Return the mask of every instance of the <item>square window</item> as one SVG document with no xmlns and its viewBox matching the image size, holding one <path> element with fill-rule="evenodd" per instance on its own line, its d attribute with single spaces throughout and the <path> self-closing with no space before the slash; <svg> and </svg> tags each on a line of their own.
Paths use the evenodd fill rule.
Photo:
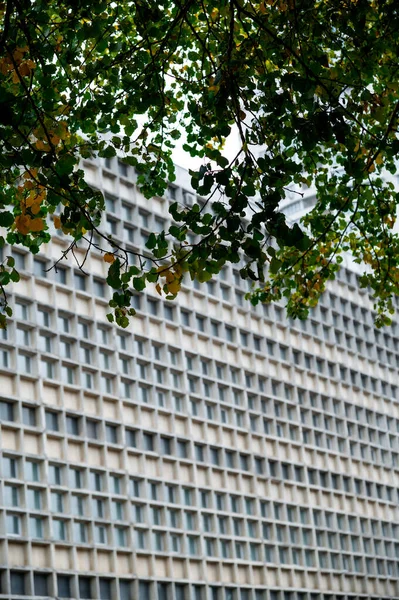
<svg viewBox="0 0 399 600">
<path fill-rule="evenodd" d="M 10 590 L 12 594 L 19 595 L 26 595 L 25 577 L 25 573 L 21 572 L 16 572 L 11 571 L 10 576 Z"/>
<path fill-rule="evenodd" d="M 22 534 L 22 523 L 21 518 L 19 515 L 7 514 L 6 517 L 6 533 L 9 535 L 18 535 L 18 536 Z"/>
<path fill-rule="evenodd" d="M 10 402 L 7 402 L 2 400 L 1 402 L 0 400 L 0 420 L 5 421 L 14 421 L 14 404 Z"/>
<path fill-rule="evenodd" d="M 79 435 L 79 418 L 74 416 L 67 415 L 66 418 L 66 429 L 68 434 L 73 435 Z"/>
<path fill-rule="evenodd" d="M 52 431 L 59 431 L 59 417 L 57 413 L 53 412 L 46 411 L 45 415 L 46 423 L 46 429 Z"/>
<path fill-rule="evenodd" d="M 29 481 L 38 482 L 40 479 L 40 473 L 39 464 L 36 462 L 28 460 L 26 460 L 25 463 L 25 470 L 24 468 L 25 475 L 25 479 Z"/>
<path fill-rule="evenodd" d="M 63 598 L 70 598 L 72 597 L 71 588 L 71 578 L 68 576 L 62 575 L 58 575 L 57 578 L 57 589 L 58 587 L 57 593 L 58 597 Z"/>
</svg>

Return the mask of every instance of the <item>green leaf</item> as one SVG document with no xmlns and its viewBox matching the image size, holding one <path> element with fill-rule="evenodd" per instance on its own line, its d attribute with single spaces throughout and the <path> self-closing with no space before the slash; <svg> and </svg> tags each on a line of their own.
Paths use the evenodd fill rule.
<svg viewBox="0 0 399 600">
<path fill-rule="evenodd" d="M 7 228 L 11 226 L 14 222 L 15 218 L 13 214 L 13 213 L 6 211 L 1 211 L 0 214 L 0 226 Z"/>
<path fill-rule="evenodd" d="M 276 274 L 279 270 L 282 265 L 282 262 L 278 259 L 275 257 L 273 257 L 270 263 L 270 271 L 272 274 Z"/>
<path fill-rule="evenodd" d="M 133 286 L 137 291 L 141 291 L 145 289 L 146 285 L 145 284 L 145 279 L 142 277 L 134 277 L 133 280 Z"/>
<path fill-rule="evenodd" d="M 157 243 L 157 239 L 154 233 L 151 233 L 146 243 L 146 247 L 149 249 L 154 249 Z"/>
</svg>

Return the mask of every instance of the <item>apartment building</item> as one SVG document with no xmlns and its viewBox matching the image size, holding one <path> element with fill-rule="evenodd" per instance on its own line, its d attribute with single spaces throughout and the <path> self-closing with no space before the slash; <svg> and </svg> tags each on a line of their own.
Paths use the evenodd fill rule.
<svg viewBox="0 0 399 600">
<path fill-rule="evenodd" d="M 187 281 L 175 303 L 164 301 L 150 291 L 135 297 L 136 316 L 126 331 L 107 322 L 109 291 L 105 283 L 107 265 L 94 249 L 86 259 L 84 274 L 71 259 L 48 271 L 66 245 L 56 234 L 46 250 L 34 257 L 20 248 L 4 249 L 3 254 L 13 253 L 22 276 L 11 292 L 14 314 L 6 331 L 0 332 L 0 598 L 59 598 L 121 600 L 378 600 L 399 597 L 399 470 L 398 323 L 384 330 L 374 329 L 372 303 L 366 291 L 358 289 L 355 272 L 343 269 L 306 322 L 288 320 L 281 305 L 252 307 L 244 298 L 248 288 L 233 265 L 225 268 L 216 280 L 197 286 Z M 167 198 L 144 199 L 136 187 L 133 169 L 115 159 L 85 163 L 88 182 L 105 193 L 107 212 L 102 227 L 134 251 L 142 250 L 150 232 L 168 226 L 168 204 L 173 201 L 189 204 L 195 201 L 187 173 L 178 168 L 176 185 L 168 187 Z"/>
</svg>

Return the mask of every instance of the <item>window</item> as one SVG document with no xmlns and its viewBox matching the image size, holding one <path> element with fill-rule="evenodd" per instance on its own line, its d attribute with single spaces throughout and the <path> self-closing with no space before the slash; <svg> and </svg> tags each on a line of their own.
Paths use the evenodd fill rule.
<svg viewBox="0 0 399 600">
<path fill-rule="evenodd" d="M 57 593 L 58 597 L 63 598 L 71 598 L 72 596 L 70 578 L 69 576 L 62 575 L 58 575 L 57 578 L 57 589 L 58 587 Z"/>
<path fill-rule="evenodd" d="M 10 590 L 12 594 L 19 595 L 26 595 L 25 577 L 25 573 L 19 572 L 11 571 L 10 576 Z"/>
<path fill-rule="evenodd" d="M 66 418 L 66 429 L 68 434 L 75 435 L 79 435 L 79 418 L 74 416 L 67 415 Z"/>
<path fill-rule="evenodd" d="M 19 515 L 15 515 L 7 513 L 6 518 L 6 533 L 9 535 L 15 535 L 17 536 L 22 534 L 22 523 L 21 518 Z"/>
<path fill-rule="evenodd" d="M 47 265 L 45 261 L 35 258 L 34 257 L 33 264 L 33 271 L 35 276 L 45 278 L 47 277 Z"/>
<path fill-rule="evenodd" d="M 73 526 L 74 534 L 74 539 L 75 543 L 86 543 L 87 541 L 87 526 L 82 522 L 77 522 L 75 521 Z"/>
<path fill-rule="evenodd" d="M 46 411 L 45 415 L 46 423 L 46 429 L 52 431 L 59 431 L 59 421 L 58 414 L 54 412 Z"/>
<path fill-rule="evenodd" d="M 166 454 L 169 455 L 172 453 L 171 450 L 171 438 L 161 436 L 160 441 L 160 450 L 162 454 Z"/>
<path fill-rule="evenodd" d="M 103 476 L 100 472 L 90 471 L 90 486 L 92 490 L 97 491 L 102 491 L 103 489 Z"/>
<path fill-rule="evenodd" d="M 48 471 L 48 475 L 49 483 L 52 485 L 61 485 L 62 481 L 61 480 L 61 467 L 57 465 L 49 465 Z"/>
<path fill-rule="evenodd" d="M 14 421 L 14 404 L 10 402 L 7 402 L 1 399 L 0 404 L 0 420 L 5 421 Z"/>
<path fill-rule="evenodd" d="M 115 544 L 122 547 L 127 546 L 127 529 L 125 528 L 119 527 L 115 527 Z"/>
<path fill-rule="evenodd" d="M 99 423 L 90 419 L 86 419 L 86 433 L 87 437 L 94 439 L 98 439 L 99 429 Z"/>
<path fill-rule="evenodd" d="M 110 475 L 110 488 L 113 494 L 121 494 L 122 492 L 122 477 L 121 477 L 117 475 Z"/>
<path fill-rule="evenodd" d="M 70 469 L 70 483 L 71 487 L 77 488 L 79 489 L 83 487 L 83 471 L 79 469 L 71 468 Z"/>
<path fill-rule="evenodd" d="M 16 318 L 21 320 L 26 321 L 28 320 L 28 305 L 24 304 L 20 302 L 16 302 L 15 305 L 15 316 Z"/>
<path fill-rule="evenodd" d="M 92 598 L 91 589 L 91 578 L 84 576 L 79 576 L 79 595 L 81 599 L 90 599 Z"/>
<path fill-rule="evenodd" d="M 63 499 L 64 495 L 60 492 L 56 492 L 52 491 L 50 495 L 50 499 L 51 511 L 54 512 L 64 512 L 64 504 Z"/>
<path fill-rule="evenodd" d="M 143 444 L 144 450 L 149 451 L 154 451 L 154 438 L 153 434 L 147 433 L 143 433 Z"/>
<path fill-rule="evenodd" d="M 110 579 L 100 578 L 99 580 L 100 596 L 99 596 L 101 600 L 112 600 L 112 590 L 111 581 Z"/>
<path fill-rule="evenodd" d="M 38 339 L 40 351 L 41 350 L 44 352 L 51 353 L 52 351 L 52 339 L 49 335 L 41 333 L 40 332 Z"/>
<path fill-rule="evenodd" d="M 59 519 L 53 519 L 53 535 L 56 541 L 65 541 L 67 538 L 67 528 L 66 521 Z"/>
<path fill-rule="evenodd" d="M 211 463 L 215 465 L 220 465 L 220 453 L 218 449 L 216 448 L 211 448 L 209 449 L 210 459 Z"/>
<path fill-rule="evenodd" d="M 4 490 L 3 495 L 3 501 L 6 506 L 16 507 L 19 506 L 20 501 L 20 497 L 19 489 L 17 486 L 5 485 L 3 489 Z"/>
<path fill-rule="evenodd" d="M 70 323 L 70 319 L 68 317 L 60 315 L 59 317 L 58 315 L 58 326 L 59 330 L 65 333 L 69 333 L 71 329 Z"/>
<path fill-rule="evenodd" d="M 16 459 L 8 457 L 3 457 L 2 462 L 2 471 L 3 477 L 8 478 L 15 478 L 18 476 L 17 461 Z"/>
<path fill-rule="evenodd" d="M 108 443 L 117 444 L 118 442 L 118 429 L 116 425 L 106 424 L 105 429 L 106 436 L 106 440 Z"/>
<path fill-rule="evenodd" d="M 30 346 L 30 330 L 17 327 L 16 330 L 16 340 L 18 345 Z M 39 341 L 40 343 L 40 338 Z"/>
<path fill-rule="evenodd" d="M 0 353 L 0 366 L 6 368 L 8 367 L 10 362 L 9 357 L 9 352 L 6 350 L 1 350 Z"/>
<path fill-rule="evenodd" d="M 25 475 L 25 479 L 29 481 L 38 482 L 40 478 L 40 473 L 39 464 L 36 462 L 28 460 L 26 460 L 25 463 L 24 473 Z"/>
<path fill-rule="evenodd" d="M 54 271 L 54 275 L 56 282 L 63 285 L 67 284 L 67 269 L 63 268 L 64 267 L 57 266 Z"/>
<path fill-rule="evenodd" d="M 44 519 L 41 517 L 36 517 L 31 516 L 29 519 L 29 532 L 32 537 L 40 539 L 44 537 Z"/>
<path fill-rule="evenodd" d="M 63 382 L 69 384 L 73 384 L 74 382 L 74 377 L 75 369 L 72 367 L 64 365 L 62 365 L 61 368 L 61 378 Z"/>
<path fill-rule="evenodd" d="M 42 309 L 38 309 L 37 313 L 38 319 L 38 324 L 45 327 L 50 327 L 50 315 L 49 311 Z"/>
<path fill-rule="evenodd" d="M 22 353 L 18 353 L 17 356 L 17 369 L 23 373 L 31 373 L 32 371 L 32 362 L 31 357 L 27 355 Z"/>
<path fill-rule="evenodd" d="M 60 356 L 63 358 L 72 358 L 72 345 L 71 343 L 64 340 L 60 340 L 59 345 L 60 352 Z"/>
<path fill-rule="evenodd" d="M 94 540 L 96 544 L 107 544 L 107 530 L 106 526 L 102 525 L 95 524 L 94 527 Z"/>
<path fill-rule="evenodd" d="M 188 456 L 188 443 L 185 441 L 181 440 L 177 440 L 176 444 L 177 456 L 180 458 L 187 458 Z"/>
</svg>

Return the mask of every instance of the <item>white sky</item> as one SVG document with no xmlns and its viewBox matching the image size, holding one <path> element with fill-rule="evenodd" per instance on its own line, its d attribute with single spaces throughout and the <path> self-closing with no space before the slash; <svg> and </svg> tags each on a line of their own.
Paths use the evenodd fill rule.
<svg viewBox="0 0 399 600">
<path fill-rule="evenodd" d="M 198 170 L 203 162 L 209 162 L 209 160 L 196 157 L 191 157 L 188 153 L 183 150 L 182 146 L 186 141 L 186 137 L 183 130 L 181 140 L 178 140 L 176 147 L 172 154 L 174 163 L 186 169 L 196 169 Z M 226 141 L 224 151 L 223 149 L 223 154 L 227 159 L 232 160 L 236 155 L 239 149 L 239 145 L 237 132 L 234 127 Z"/>
</svg>

